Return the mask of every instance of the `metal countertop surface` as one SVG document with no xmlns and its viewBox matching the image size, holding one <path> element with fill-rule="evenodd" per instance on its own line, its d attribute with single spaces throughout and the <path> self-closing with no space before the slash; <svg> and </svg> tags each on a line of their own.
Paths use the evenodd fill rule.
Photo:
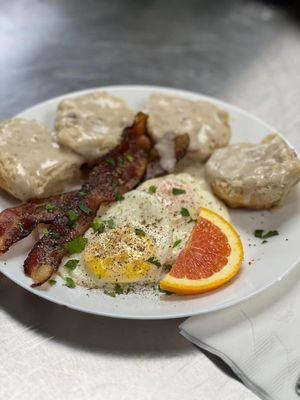
<svg viewBox="0 0 300 400">
<path fill-rule="evenodd" d="M 216 1 L 168 1 L 130 0 L 122 1 L 12 0 L 8 2 L 2 0 L 0 16 L 0 119 L 8 118 L 32 105 L 57 95 L 84 88 L 116 84 L 153 84 L 187 89 L 214 96 L 246 109 L 272 124 L 300 150 L 300 33 L 296 2 L 273 2 L 232 0 Z M 128 321 L 97 317 L 66 309 L 38 298 L 0 276 L 0 398 L 8 400 L 17 399 L 104 399 L 108 400 L 147 399 L 253 400 L 257 398 L 241 384 L 220 369 L 221 364 L 208 358 L 178 334 L 178 326 L 181 320 L 155 321 Z"/>
</svg>

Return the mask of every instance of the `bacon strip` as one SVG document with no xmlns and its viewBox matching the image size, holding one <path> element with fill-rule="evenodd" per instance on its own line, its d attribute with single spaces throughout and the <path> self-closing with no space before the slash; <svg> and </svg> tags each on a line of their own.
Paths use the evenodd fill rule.
<svg viewBox="0 0 300 400">
<path fill-rule="evenodd" d="M 121 144 L 106 155 L 99 159 L 89 175 L 87 182 L 76 192 L 70 198 L 64 205 L 66 213 L 60 213 L 55 216 L 48 228 L 49 234 L 42 237 L 33 247 L 24 263 L 24 270 L 27 276 L 31 277 L 35 283 L 31 286 L 38 286 L 47 281 L 59 266 L 63 257 L 66 253 L 64 245 L 83 234 L 88 228 L 102 202 L 108 203 L 115 200 L 116 195 L 123 194 L 132 189 L 140 182 L 145 174 L 148 160 L 148 155 L 152 144 L 146 132 L 146 124 L 147 118 L 146 114 L 139 113 L 133 125 L 125 130 Z M 73 210 L 78 217 L 73 226 L 69 228 L 67 210 Z"/>
<path fill-rule="evenodd" d="M 66 204 L 74 194 L 74 192 L 69 192 L 54 196 L 44 200 L 32 200 L 26 203 L 16 207 L 7 209 L 0 213 L 0 254 L 6 252 L 11 246 L 13 244 L 28 236 L 39 223 L 50 223 L 58 214 L 62 212 L 62 205 Z"/>
</svg>

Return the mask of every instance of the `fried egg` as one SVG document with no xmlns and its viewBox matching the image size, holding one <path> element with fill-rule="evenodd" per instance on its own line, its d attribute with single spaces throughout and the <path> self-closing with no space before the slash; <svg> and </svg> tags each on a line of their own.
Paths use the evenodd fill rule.
<svg viewBox="0 0 300 400">
<path fill-rule="evenodd" d="M 112 204 L 101 218 L 102 223 L 109 226 L 101 233 L 93 232 L 92 228 L 86 232 L 85 236 L 89 241 L 81 254 L 76 254 L 71 257 L 65 257 L 59 271 L 60 275 L 64 278 L 69 277 L 73 279 L 76 284 L 90 288 L 99 287 L 108 284 L 153 283 L 160 279 L 162 272 L 162 267 L 170 257 L 172 250 L 172 226 L 168 215 L 165 211 L 164 206 L 158 199 L 143 191 L 135 190 L 124 195 L 124 200 Z M 75 269 L 68 268 L 69 260 L 78 260 Z"/>
</svg>

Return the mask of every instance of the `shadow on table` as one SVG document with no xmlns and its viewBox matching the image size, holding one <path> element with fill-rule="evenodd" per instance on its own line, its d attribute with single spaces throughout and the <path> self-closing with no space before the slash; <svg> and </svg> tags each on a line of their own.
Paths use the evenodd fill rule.
<svg viewBox="0 0 300 400">
<path fill-rule="evenodd" d="M 95 353 L 108 353 L 112 356 L 123 356 L 138 357 L 142 354 L 154 357 L 176 357 L 194 351 L 197 347 L 191 344 L 179 334 L 178 327 L 183 320 L 181 319 L 150 321 L 115 319 L 87 314 L 51 303 L 24 290 L 0 274 L 0 301 L 2 309 L 20 324 L 35 331 L 38 335 L 79 350 Z M 238 380 L 230 368 L 219 358 L 205 351 L 200 351 L 228 376 Z"/>
<path fill-rule="evenodd" d="M 177 357 L 183 352 L 192 351 L 192 346 L 178 334 L 178 326 L 183 320 L 142 321 L 115 319 L 87 314 L 51 303 L 32 294 L 19 287 L 1 275 L 0 280 L 1 285 L 0 296 L 0 301 L 2 309 L 21 324 L 34 330 L 39 334 L 45 337 L 79 349 L 94 352 L 106 352 L 125 356 L 131 354 L 150 353 L 155 356 L 166 355 Z"/>
</svg>

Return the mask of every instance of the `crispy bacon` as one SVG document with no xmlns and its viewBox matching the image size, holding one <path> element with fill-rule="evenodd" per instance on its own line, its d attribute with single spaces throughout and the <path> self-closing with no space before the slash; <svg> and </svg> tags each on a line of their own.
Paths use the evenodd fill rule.
<svg viewBox="0 0 300 400">
<path fill-rule="evenodd" d="M 43 236 L 33 247 L 24 263 L 25 274 L 32 278 L 34 282 L 33 286 L 38 286 L 47 281 L 59 266 L 63 257 L 66 253 L 64 245 L 83 234 L 88 228 L 102 202 L 108 203 L 114 201 L 116 196 L 123 194 L 132 189 L 140 182 L 145 174 L 148 160 L 148 154 L 151 148 L 151 141 L 147 135 L 146 130 L 147 115 L 139 113 L 136 118 L 133 125 L 125 130 L 120 145 L 98 160 L 90 173 L 87 181 L 80 190 L 76 191 L 64 205 L 65 212 L 57 214 L 48 227 L 48 234 Z M 71 228 L 67 213 L 70 209 L 78 217 Z"/>
<path fill-rule="evenodd" d="M 65 244 L 80 236 L 87 230 L 96 214 L 100 204 L 113 202 L 117 195 L 123 194 L 132 189 L 143 179 L 162 175 L 166 173 L 160 166 L 158 153 L 154 151 L 152 141 L 148 135 L 146 127 L 147 117 L 144 113 L 138 113 L 132 126 L 125 129 L 122 138 L 121 144 L 104 156 L 98 159 L 89 173 L 88 180 L 79 190 L 54 196 L 41 200 L 32 200 L 20 206 L 4 210 L 0 215 L 0 254 L 8 250 L 10 246 L 30 234 L 35 227 L 40 223 L 48 224 L 46 233 L 33 247 L 24 263 L 25 274 L 32 278 L 34 282 L 33 286 L 38 286 L 47 281 L 59 266 L 63 257 L 66 253 Z M 189 142 L 188 135 L 182 135 L 174 139 L 174 148 L 177 161 L 186 154 Z M 68 212 L 73 212 L 78 217 L 70 227 Z"/>
<path fill-rule="evenodd" d="M 28 236 L 39 223 L 50 223 L 58 214 L 62 212 L 62 206 L 68 202 L 75 192 L 68 192 L 70 193 L 65 193 L 42 200 L 30 200 L 29 202 L 13 208 L 9 208 L 0 213 L 0 253 L 5 253 L 11 246 L 11 245 Z"/>
</svg>

